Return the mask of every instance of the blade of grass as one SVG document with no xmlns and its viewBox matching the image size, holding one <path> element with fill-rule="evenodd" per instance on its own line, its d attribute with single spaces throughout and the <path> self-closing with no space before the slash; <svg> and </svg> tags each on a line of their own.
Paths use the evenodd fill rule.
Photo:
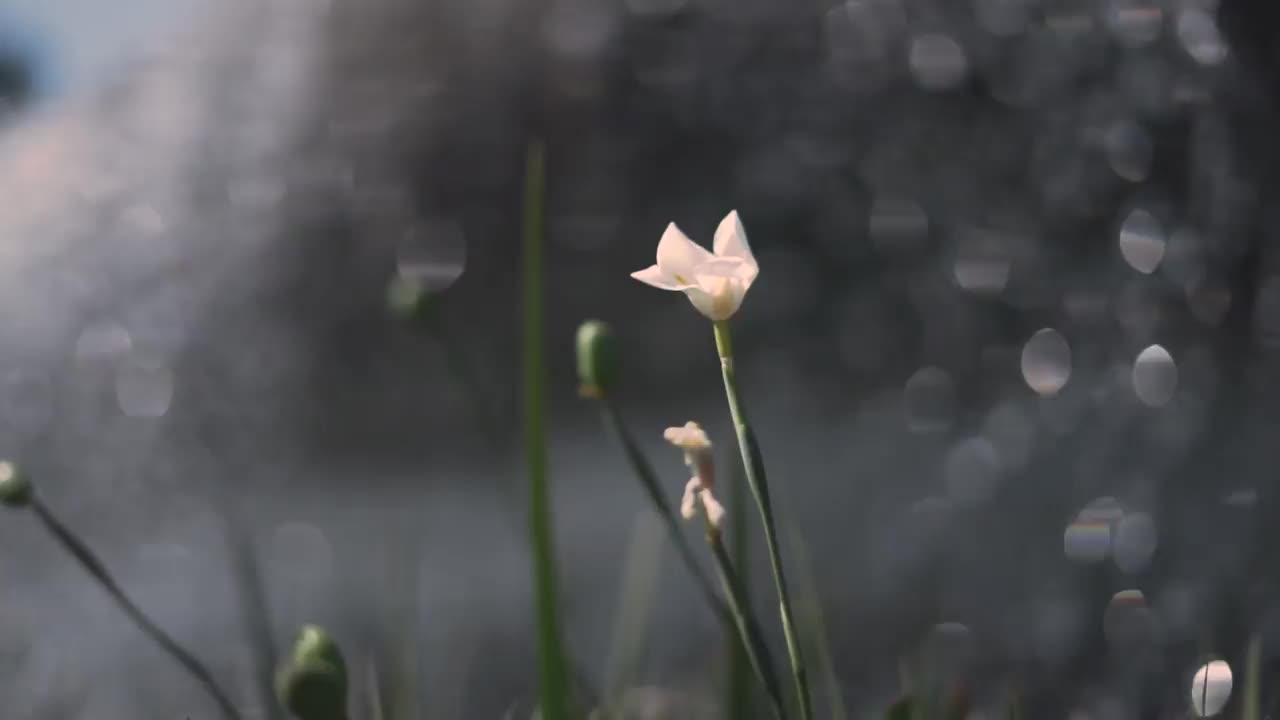
<svg viewBox="0 0 1280 720">
<path fill-rule="evenodd" d="M 817 662 L 817 671 L 822 674 L 827 690 L 829 708 L 828 713 L 832 720 L 847 720 L 847 711 L 833 664 L 824 615 L 810 556 L 807 547 L 799 533 L 791 533 L 793 555 L 796 561 L 799 599 L 802 614 L 807 621 L 804 625 L 808 648 L 813 651 Z"/>
<path fill-rule="evenodd" d="M 390 596 L 393 602 L 386 631 L 392 646 L 393 657 L 391 667 L 393 690 L 390 715 L 393 720 L 411 720 L 420 717 L 420 660 L 418 649 L 420 634 L 418 609 L 422 606 L 419 576 L 420 568 L 411 550 L 401 541 L 392 541 L 392 546 L 387 549 L 387 557 L 391 562 L 389 583 L 394 589 Z"/>
<path fill-rule="evenodd" d="M 651 610 L 658 583 L 664 539 L 659 521 L 652 514 L 643 512 L 637 514 L 628 549 L 610 647 L 604 709 L 607 717 L 613 717 L 620 695 L 636 672 L 643 654 L 651 617 Z"/>
<path fill-rule="evenodd" d="M 368 720 L 384 720 L 382 692 L 375 660 L 371 655 L 366 662 L 366 692 L 368 704 Z"/>
<path fill-rule="evenodd" d="M 1262 641 L 1260 634 L 1255 634 L 1251 637 L 1248 647 L 1245 666 L 1244 693 L 1244 699 L 1242 713 L 1242 720 L 1260 720 L 1261 716 L 1260 704 L 1261 690 Z"/>
<path fill-rule="evenodd" d="M 276 705 L 272 680 L 278 657 L 274 643 L 266 592 L 257 558 L 248 534 L 238 517 L 229 514 L 227 518 L 228 526 L 228 539 L 234 574 L 237 580 L 236 587 L 249 641 L 253 649 L 254 669 L 265 720 L 274 720 L 280 716 Z"/>
<path fill-rule="evenodd" d="M 528 147 L 524 191 L 523 223 L 524 267 L 524 417 L 529 492 L 529 529 L 532 555 L 538 654 L 538 684 L 542 720 L 568 720 L 569 711 L 566 664 L 560 638 L 552 521 L 546 468 L 544 339 L 543 334 L 543 255 L 545 215 L 545 149 L 540 140 L 533 140 Z"/>
</svg>

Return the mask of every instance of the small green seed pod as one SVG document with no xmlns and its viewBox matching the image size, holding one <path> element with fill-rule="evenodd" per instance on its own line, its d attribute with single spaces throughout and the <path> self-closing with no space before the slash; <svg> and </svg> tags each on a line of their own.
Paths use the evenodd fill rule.
<svg viewBox="0 0 1280 720">
<path fill-rule="evenodd" d="M 301 662 L 312 658 L 316 658 L 329 663 L 345 673 L 345 662 L 339 647 L 329 634 L 321 627 L 314 625 L 306 625 L 302 629 L 295 645 L 293 657 L 296 662 Z"/>
<path fill-rule="evenodd" d="M 396 274 L 389 283 L 386 294 L 386 300 L 389 310 L 398 317 L 407 321 L 421 321 L 427 318 L 434 308 L 434 296 L 423 284 Z"/>
<path fill-rule="evenodd" d="M 616 379 L 618 362 L 616 343 L 612 330 L 607 323 L 597 320 L 589 320 L 580 325 L 576 337 L 576 353 L 581 396 L 599 399 L 611 390 Z"/>
<path fill-rule="evenodd" d="M 32 486 L 28 477 L 19 467 L 9 461 L 0 461 L 0 504 L 10 507 L 19 508 L 25 507 L 30 504 L 33 494 Z"/>
<path fill-rule="evenodd" d="M 303 628 L 289 661 L 277 674 L 276 689 L 278 700 L 284 708 L 301 720 L 344 720 L 347 700 L 348 680 L 344 659 L 338 646 L 322 628 L 310 625 Z"/>
</svg>

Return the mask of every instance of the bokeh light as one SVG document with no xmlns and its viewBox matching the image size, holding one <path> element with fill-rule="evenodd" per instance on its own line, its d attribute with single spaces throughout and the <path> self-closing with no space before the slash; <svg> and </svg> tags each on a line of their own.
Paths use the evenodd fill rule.
<svg viewBox="0 0 1280 720">
<path fill-rule="evenodd" d="M 1156 525 L 1151 516 L 1144 512 L 1135 512 L 1126 515 L 1118 522 L 1112 542 L 1115 565 L 1124 573 L 1133 574 L 1143 571 L 1150 562 L 1157 548 L 1158 540 Z"/>
<path fill-rule="evenodd" d="M 1000 481 L 1003 470 L 999 453 L 987 439 L 980 437 L 970 437 L 957 442 L 946 454 L 943 472 L 945 485 L 951 498 L 960 505 L 974 505 L 985 501 L 995 489 Z"/>
<path fill-rule="evenodd" d="M 1128 264 L 1140 273 L 1149 274 L 1155 271 L 1165 254 L 1165 241 L 1163 231 L 1158 222 L 1149 212 L 1139 208 L 1131 211 L 1122 224 L 1119 235 L 1119 241 L 1121 253 Z"/>
<path fill-rule="evenodd" d="M 1206 718 L 1218 715 L 1225 707 L 1231 695 L 1233 683 L 1232 669 L 1227 662 L 1222 660 L 1213 660 L 1201 666 L 1192 677 L 1190 691 L 1191 710 L 1198 717 Z"/>
<path fill-rule="evenodd" d="M 443 291 L 459 279 L 466 267 L 467 241 L 460 225 L 443 219 L 437 219 L 413 224 L 403 230 L 396 248 L 397 271 L 401 277 L 433 292 Z"/>
<path fill-rule="evenodd" d="M 1144 349 L 1135 359 L 1132 372 L 1133 389 L 1139 400 L 1151 407 L 1162 407 L 1168 404 L 1173 397 L 1178 385 L 1178 370 L 1170 353 L 1161 345 L 1153 345 Z"/>
<path fill-rule="evenodd" d="M 955 388 L 951 378 L 942 368 L 926 367 L 915 372 L 908 380 L 904 389 L 904 407 L 908 427 L 915 433 L 935 433 L 945 431 L 951 427 L 956 410 Z"/>
<path fill-rule="evenodd" d="M 1023 378 L 1029 387 L 1038 394 L 1044 396 L 1051 396 L 1059 392 L 1067 383 L 1071 375 L 1071 350 L 1065 338 L 1054 328 L 1044 328 L 1033 334 L 1023 347 L 1021 358 L 1021 369 Z"/>
</svg>

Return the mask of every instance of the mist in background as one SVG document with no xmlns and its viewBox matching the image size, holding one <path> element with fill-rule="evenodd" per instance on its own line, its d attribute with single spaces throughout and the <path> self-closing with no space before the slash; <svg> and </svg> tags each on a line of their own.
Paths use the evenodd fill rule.
<svg viewBox="0 0 1280 720">
<path fill-rule="evenodd" d="M 1014 685 L 1035 717 L 1169 717 L 1187 712 L 1190 680 L 1208 653 L 1228 661 L 1240 681 L 1247 638 L 1261 633 L 1268 678 L 1277 638 L 1275 433 L 1279 407 L 1280 284 L 1276 284 L 1274 11 L 1265 3 L 1200 0 L 849 0 L 594 0 L 257 0 L 99 3 L 4 0 L 0 7 L 0 452 L 28 466 L 42 495 L 100 551 L 141 605 L 209 662 L 253 717 L 261 717 L 228 547 L 244 532 L 266 576 L 275 641 L 283 644 L 304 621 L 329 625 L 348 650 L 358 683 L 398 687 L 421 718 L 495 718 L 532 696 L 534 664 L 518 426 L 519 194 L 523 146 L 534 133 L 548 140 L 551 465 L 567 641 L 587 681 L 603 682 L 628 542 L 650 511 L 590 404 L 576 397 L 571 337 L 584 318 L 613 322 L 626 358 L 619 400 L 677 497 L 687 477 L 661 429 L 696 419 L 726 453 L 733 447 L 709 325 L 682 299 L 632 282 L 671 220 L 704 244 L 725 212 L 740 210 L 762 272 L 735 323 L 742 381 L 773 478 L 787 552 L 807 554 L 829 628 L 840 693 L 855 716 L 880 708 L 897 693 L 898 658 L 923 647 L 961 665 L 981 711 L 993 712 Z M 0 663 L 7 718 L 212 717 L 206 698 L 147 644 L 26 516 L 0 519 Z M 665 549 L 639 683 L 698 698 L 712 692 L 721 632 Z M 386 311 L 386 284 L 398 272 L 426 278 L 439 293 L 440 333 L 423 333 Z"/>
</svg>

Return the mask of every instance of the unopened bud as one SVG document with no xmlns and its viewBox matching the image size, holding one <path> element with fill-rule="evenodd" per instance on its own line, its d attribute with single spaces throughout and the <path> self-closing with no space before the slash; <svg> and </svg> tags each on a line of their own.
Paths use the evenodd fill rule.
<svg viewBox="0 0 1280 720">
<path fill-rule="evenodd" d="M 434 305 L 434 296 L 422 283 L 400 275 L 395 275 L 392 279 L 387 288 L 386 298 L 388 309 L 401 319 L 409 321 L 420 321 L 426 318 L 432 310 Z"/>
<path fill-rule="evenodd" d="M 25 507 L 30 504 L 33 492 L 29 478 L 19 467 L 9 461 L 0 461 L 0 504 L 10 507 L 18 508 Z"/>
<path fill-rule="evenodd" d="M 576 338 L 577 365 L 580 384 L 580 392 L 584 397 L 599 398 L 611 390 L 616 378 L 618 362 L 616 344 L 612 330 L 607 323 L 597 320 L 591 320 L 584 323 L 579 327 Z"/>
<path fill-rule="evenodd" d="M 305 626 L 302 631 L 290 659 L 279 671 L 276 682 L 277 695 L 281 704 L 300 720 L 343 720 L 346 716 L 347 687 L 348 683 L 345 662 L 337 645 L 323 629 L 315 626 Z"/>
</svg>

